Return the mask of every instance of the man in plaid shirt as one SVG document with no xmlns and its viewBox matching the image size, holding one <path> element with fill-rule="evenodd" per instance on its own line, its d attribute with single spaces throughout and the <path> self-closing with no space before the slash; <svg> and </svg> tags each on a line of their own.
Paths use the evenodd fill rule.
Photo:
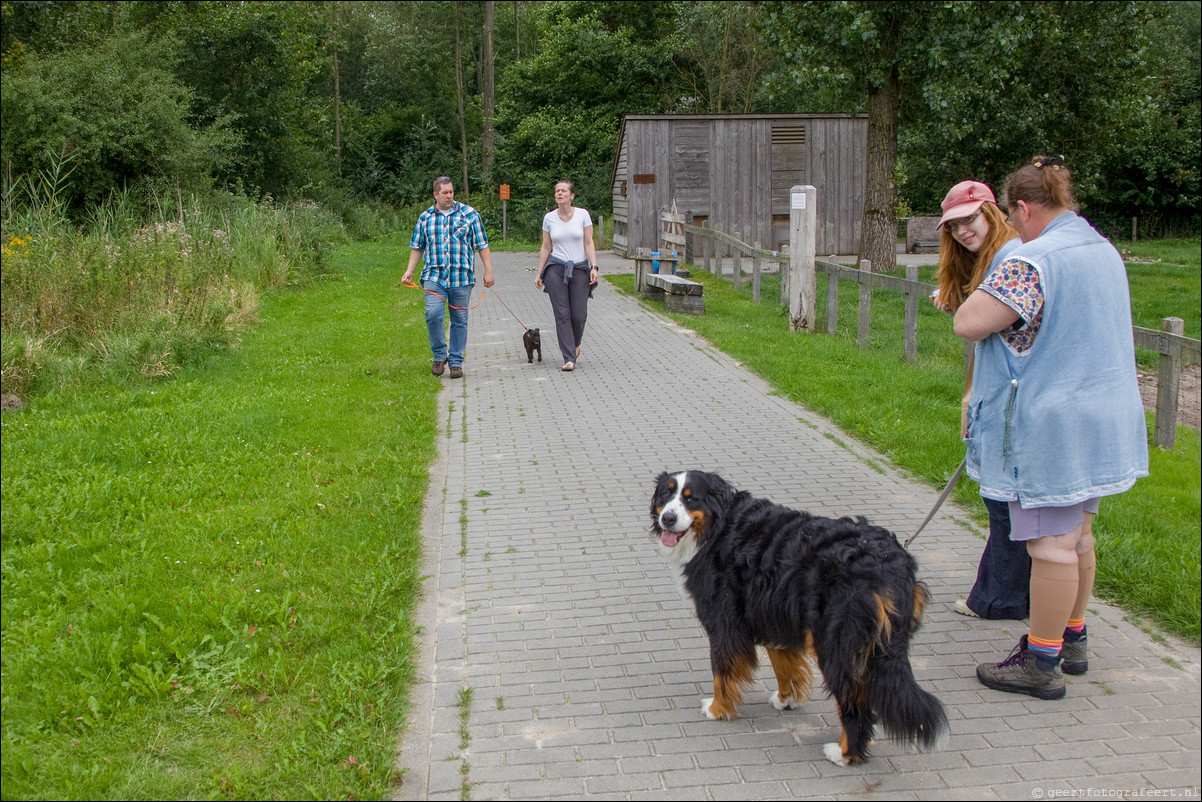
<svg viewBox="0 0 1202 802">
<path fill-rule="evenodd" d="M 433 356 L 432 373 L 440 377 L 449 364 L 451 378 L 462 378 L 462 366 L 467 338 L 468 309 L 474 284 L 474 252 L 479 251 L 484 267 L 484 287 L 491 287 L 494 283 L 489 246 L 479 213 L 471 207 L 454 201 L 454 189 L 450 177 L 440 176 L 433 183 L 434 205 L 421 214 L 414 228 L 408 267 L 402 279 L 402 283 L 410 283 L 418 261 L 424 257 L 424 265 L 420 278 L 425 293 L 425 311 L 429 340 Z M 444 333 L 444 306 L 450 306 L 450 340 L 449 349 Z"/>
</svg>

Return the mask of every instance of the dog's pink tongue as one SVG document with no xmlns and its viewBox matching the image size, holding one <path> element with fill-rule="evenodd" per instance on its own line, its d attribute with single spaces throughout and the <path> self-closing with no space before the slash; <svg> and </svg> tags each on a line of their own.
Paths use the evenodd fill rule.
<svg viewBox="0 0 1202 802">
<path fill-rule="evenodd" d="M 675 532 L 668 530 L 666 530 L 661 533 L 661 543 L 666 547 L 670 548 L 675 546 L 678 542 L 680 537 L 680 533 Z"/>
</svg>

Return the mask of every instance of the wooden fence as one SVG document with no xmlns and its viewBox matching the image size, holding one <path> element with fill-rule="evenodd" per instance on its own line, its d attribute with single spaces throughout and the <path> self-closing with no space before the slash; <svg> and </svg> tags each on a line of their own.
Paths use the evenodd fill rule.
<svg viewBox="0 0 1202 802">
<path fill-rule="evenodd" d="M 713 275 L 731 279 L 736 290 L 742 285 L 745 260 L 750 263 L 753 301 L 761 302 L 760 283 L 766 265 L 774 264 L 781 277 L 781 303 L 788 306 L 790 290 L 787 286 L 789 252 L 762 250 L 757 242 L 751 245 L 707 226 L 694 226 L 690 215 L 661 212 L 661 250 L 675 250 L 683 255 L 683 262 L 700 266 Z M 936 286 L 917 281 L 917 267 L 908 265 L 906 278 L 873 273 L 867 260 L 862 260 L 858 269 L 837 264 L 837 256 L 831 254 L 826 262 L 815 260 L 815 270 L 829 276 L 826 314 L 828 334 L 837 333 L 839 281 L 852 281 L 859 287 L 857 344 L 861 348 L 867 347 L 871 324 L 871 293 L 875 286 L 903 293 L 905 297 L 904 344 L 905 358 L 912 363 L 917 361 L 917 335 L 918 305 Z M 1202 364 L 1202 345 L 1199 340 L 1182 336 L 1184 322 L 1179 318 L 1164 318 L 1162 331 L 1133 326 L 1134 345 L 1159 354 L 1158 383 L 1154 441 L 1159 447 L 1172 448 L 1175 440 L 1182 366 Z M 733 269 L 728 275 L 724 265 L 727 258 L 732 259 Z M 966 365 L 970 346 L 966 343 Z M 702 262 L 695 261 L 699 250 Z"/>
</svg>

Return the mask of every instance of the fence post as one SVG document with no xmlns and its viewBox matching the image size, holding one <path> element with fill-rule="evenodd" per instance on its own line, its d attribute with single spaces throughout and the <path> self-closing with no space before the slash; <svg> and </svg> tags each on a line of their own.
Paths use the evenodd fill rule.
<svg viewBox="0 0 1202 802">
<path fill-rule="evenodd" d="M 596 245 L 596 250 L 603 250 L 604 248 L 605 240 L 604 217 L 598 214 L 598 224 L 597 231 L 598 239 Z"/>
<path fill-rule="evenodd" d="M 691 230 L 694 224 L 694 215 L 692 211 L 687 211 L 685 215 L 686 224 L 685 235 L 685 240 L 683 257 L 683 261 L 689 264 L 693 264 L 694 246 L 695 248 L 694 235 Z"/>
<path fill-rule="evenodd" d="M 863 274 L 859 283 L 859 310 L 858 333 L 858 346 L 865 349 L 868 345 L 868 341 L 870 325 L 870 308 L 872 281 L 871 261 L 862 259 L 859 264 L 860 270 Z"/>
<path fill-rule="evenodd" d="M 839 298 L 839 280 L 837 272 L 833 271 L 829 274 L 828 283 L 828 298 L 827 305 L 828 333 L 834 335 L 837 331 L 838 306 Z M 838 265 L 837 255 L 831 254 L 828 258 L 831 265 Z"/>
<path fill-rule="evenodd" d="M 917 362 L 917 345 L 918 293 L 912 288 L 908 288 L 906 292 L 905 305 L 905 357 L 908 362 L 913 363 Z M 918 277 L 918 266 L 909 264 L 906 268 L 906 279 L 912 282 L 916 282 Z"/>
<path fill-rule="evenodd" d="M 789 302 L 789 258 L 777 262 L 780 278 L 780 283 L 781 293 L 780 302 L 782 306 L 788 306 Z M 789 257 L 790 253 L 789 243 L 782 243 L 779 253 L 784 256 Z"/>
<path fill-rule="evenodd" d="M 809 185 L 794 185 L 790 192 L 790 261 L 789 268 L 790 328 L 794 331 L 803 330 L 812 331 L 815 327 L 815 307 L 816 281 L 814 261 L 816 238 L 816 188 Z"/>
<path fill-rule="evenodd" d="M 753 280 L 752 297 L 754 302 L 758 303 L 760 299 L 761 271 L 761 258 L 759 254 L 761 244 L 757 240 L 753 247 L 753 265 L 752 269 L 753 275 Z"/>
<path fill-rule="evenodd" d="M 702 235 L 702 247 L 703 251 L 704 267 L 706 271 L 712 273 L 711 266 L 711 256 L 713 247 L 712 238 L 708 218 L 702 226 L 705 230 Z"/>
<path fill-rule="evenodd" d="M 1159 357 L 1158 391 L 1155 418 L 1154 440 L 1157 446 L 1167 449 L 1173 448 L 1175 441 L 1175 433 L 1177 422 L 1182 350 L 1180 343 L 1171 339 Z M 1163 320 L 1162 331 L 1172 334 L 1183 335 L 1184 327 L 1183 318 L 1169 317 Z"/>
<path fill-rule="evenodd" d="M 732 266 L 733 270 L 732 281 L 734 289 L 738 290 L 741 286 L 742 270 L 742 249 L 732 243 Z M 736 230 L 734 234 L 735 239 L 741 241 L 741 234 Z"/>
</svg>

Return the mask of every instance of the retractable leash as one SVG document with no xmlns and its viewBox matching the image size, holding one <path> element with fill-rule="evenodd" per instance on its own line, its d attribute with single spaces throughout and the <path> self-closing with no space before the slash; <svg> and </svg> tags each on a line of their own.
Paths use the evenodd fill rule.
<svg viewBox="0 0 1202 802">
<path fill-rule="evenodd" d="M 438 298 L 442 299 L 442 296 L 415 283 L 408 283 L 402 282 L 403 286 L 421 290 Z M 459 310 L 473 310 L 481 306 L 479 301 L 475 306 L 467 307 L 459 307 L 451 304 L 447 301 L 448 306 L 452 309 Z M 480 299 L 482 303 L 483 292 Z"/>
<path fill-rule="evenodd" d="M 494 288 L 488 288 L 501 304 L 519 324 L 522 327 L 523 331 L 527 331 L 528 327 L 522 322 L 512 310 L 507 306 L 496 292 Z"/>
<path fill-rule="evenodd" d="M 903 547 L 907 549 L 911 543 L 925 527 L 945 501 L 956 484 L 961 477 L 965 467 L 965 460 L 962 460 L 958 466 L 932 508 L 924 520 L 915 533 L 904 542 Z"/>
<path fill-rule="evenodd" d="M 528 329 L 525 325 L 509 308 L 503 301 L 493 288 L 485 288 L 493 293 L 501 304 L 514 318 L 522 327 L 524 331 Z M 402 282 L 403 286 L 421 290 L 436 297 L 442 299 L 442 296 L 415 283 L 408 283 Z M 480 299 L 475 306 L 467 307 L 460 307 L 448 304 L 451 309 L 460 310 L 473 310 L 478 308 L 481 304 L 483 300 L 483 291 Z"/>
</svg>

